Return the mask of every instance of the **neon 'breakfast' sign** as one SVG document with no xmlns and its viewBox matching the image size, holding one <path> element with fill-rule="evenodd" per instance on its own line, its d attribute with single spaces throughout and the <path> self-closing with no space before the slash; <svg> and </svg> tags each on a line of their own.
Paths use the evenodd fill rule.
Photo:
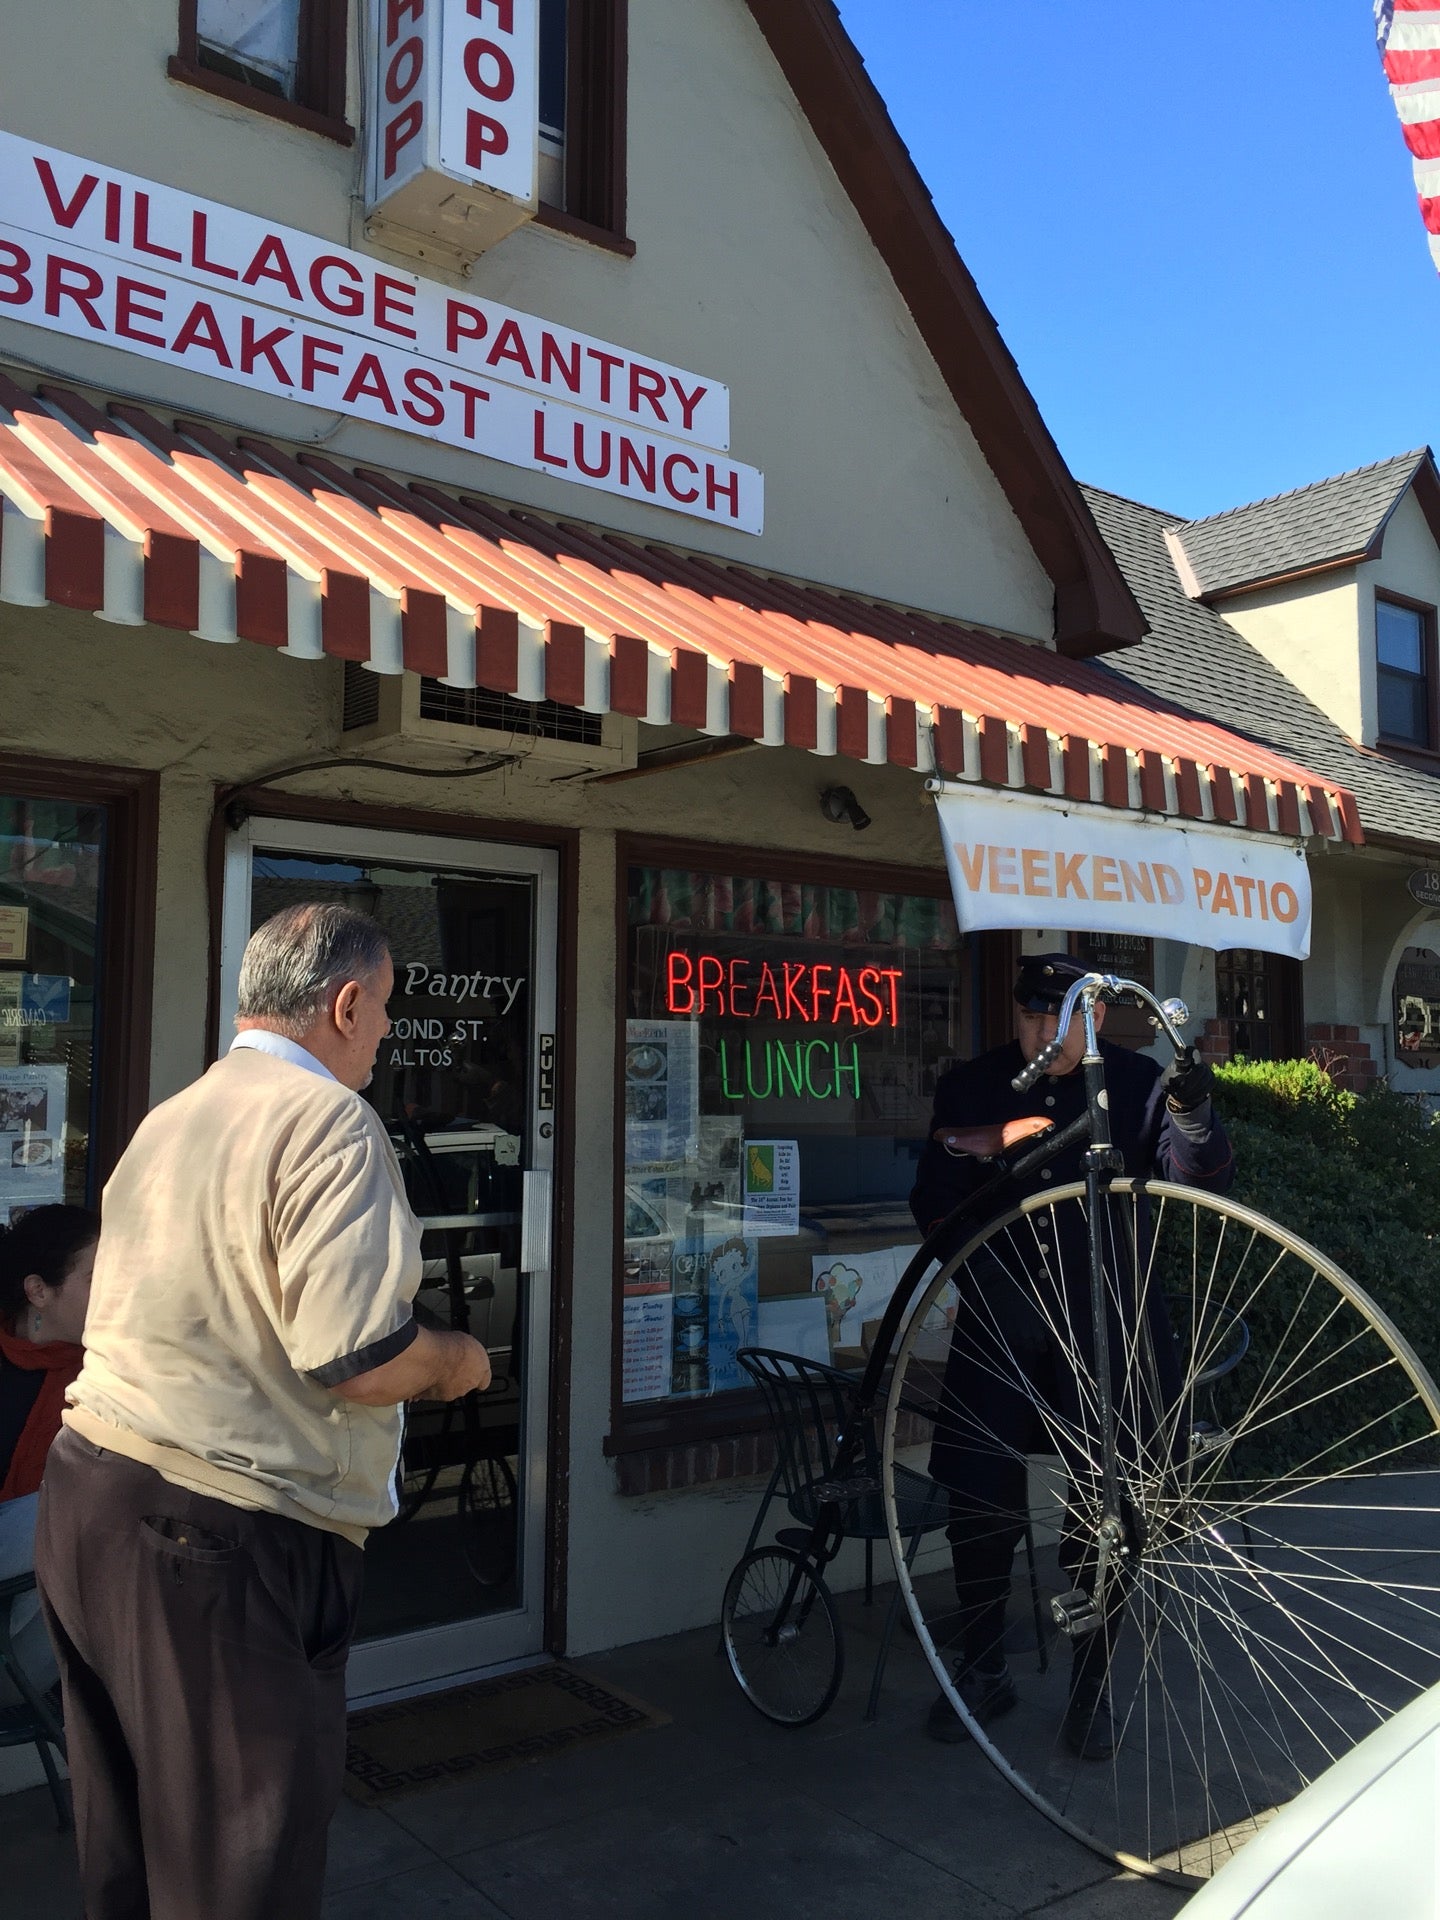
<svg viewBox="0 0 1440 1920">
<path fill-rule="evenodd" d="M 847 1025 L 860 1028 L 899 1027 L 899 998 L 900 968 L 851 967 L 820 962 L 756 962 L 742 956 L 725 959 L 711 953 L 690 954 L 672 949 L 666 963 L 666 1008 L 673 1017 L 715 1017 L 742 1020 L 766 1019 L 826 1026 Z"/>
</svg>

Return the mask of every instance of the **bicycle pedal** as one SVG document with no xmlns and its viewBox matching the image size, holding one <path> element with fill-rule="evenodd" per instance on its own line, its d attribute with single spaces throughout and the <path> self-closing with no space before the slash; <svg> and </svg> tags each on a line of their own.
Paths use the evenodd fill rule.
<svg viewBox="0 0 1440 1920">
<path fill-rule="evenodd" d="M 1101 1615 L 1092 1595 L 1083 1589 L 1077 1588 L 1051 1598 L 1050 1606 L 1052 1616 L 1062 1633 L 1072 1639 L 1086 1638 L 1101 1625 Z"/>
</svg>

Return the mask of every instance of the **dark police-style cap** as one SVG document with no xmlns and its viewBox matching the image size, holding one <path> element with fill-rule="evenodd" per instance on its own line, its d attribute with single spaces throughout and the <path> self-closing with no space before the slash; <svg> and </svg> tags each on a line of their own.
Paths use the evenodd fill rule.
<svg viewBox="0 0 1440 1920">
<path fill-rule="evenodd" d="M 1070 986 L 1090 970 L 1084 963 L 1064 952 L 1025 956 L 1021 961 L 1014 988 L 1014 998 L 1021 1007 L 1033 1013 L 1057 1012 Z"/>
</svg>

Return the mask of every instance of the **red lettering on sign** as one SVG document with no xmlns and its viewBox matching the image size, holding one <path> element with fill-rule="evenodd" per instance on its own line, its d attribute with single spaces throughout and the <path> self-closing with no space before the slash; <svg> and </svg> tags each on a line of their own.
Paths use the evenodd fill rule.
<svg viewBox="0 0 1440 1920">
<path fill-rule="evenodd" d="M 580 343 L 576 341 L 570 346 L 568 358 L 564 355 L 556 338 L 547 330 L 542 333 L 540 379 L 543 384 L 553 384 L 553 377 L 556 371 L 570 392 L 577 394 L 581 391 Z"/>
<path fill-rule="evenodd" d="M 391 58 L 384 77 L 383 88 L 386 98 L 391 104 L 399 105 L 411 91 L 421 76 L 424 57 L 423 43 L 418 36 L 412 36 L 397 48 Z"/>
<path fill-rule="evenodd" d="M 334 376 L 340 372 L 341 345 L 307 333 L 301 337 L 301 386 L 307 392 L 313 391 L 317 377 L 321 375 Z M 327 365 L 321 357 L 322 353 L 336 356 L 332 363 Z"/>
<path fill-rule="evenodd" d="M 604 478 L 609 475 L 612 459 L 612 434 L 607 428 L 599 431 L 599 442 L 600 450 L 598 463 L 593 464 L 586 456 L 584 423 L 578 420 L 574 424 L 574 458 L 576 466 L 589 477 Z"/>
<path fill-rule="evenodd" d="M 447 301 L 446 324 L 446 337 L 447 351 L 453 355 L 457 353 L 461 340 L 480 340 L 484 338 L 488 325 L 484 313 L 479 309 L 457 299 L 452 298 Z"/>
<path fill-rule="evenodd" d="M 486 357 L 486 365 L 493 367 L 501 360 L 508 360 L 517 365 L 529 380 L 535 380 L 535 370 L 521 330 L 517 321 L 512 318 L 503 322 Z"/>
<path fill-rule="evenodd" d="M 347 405 L 362 397 L 372 398 L 378 401 L 388 414 L 395 415 L 397 408 L 378 355 L 368 351 L 360 357 L 353 374 L 342 395 L 342 403 Z"/>
<path fill-rule="evenodd" d="M 438 376 L 423 368 L 409 368 L 403 376 L 403 384 L 409 397 L 402 401 L 402 409 L 408 417 L 420 425 L 438 427 L 444 421 L 443 383 Z"/>
<path fill-rule="evenodd" d="M 9 257 L 0 266 L 0 282 L 8 282 L 11 290 L 6 292 L 0 285 L 0 304 L 26 305 L 33 297 L 33 285 L 28 277 L 31 265 L 30 255 L 21 247 L 11 241 L 0 241 L 0 252 Z"/>
<path fill-rule="evenodd" d="M 386 123 L 384 131 L 384 177 L 389 180 L 396 172 L 400 152 L 420 133 L 423 123 L 423 106 L 418 100 L 412 100 Z"/>
<path fill-rule="evenodd" d="M 643 451 L 627 436 L 621 435 L 620 442 L 619 483 L 622 487 L 636 481 L 652 496 L 656 488 L 656 473 L 657 451 L 653 443 L 646 444 Z"/>
<path fill-rule="evenodd" d="M 476 410 L 479 403 L 489 403 L 489 391 L 467 382 L 451 378 L 449 384 L 451 389 L 460 393 L 464 400 L 464 423 L 463 430 L 466 438 L 474 439 L 476 430 Z"/>
<path fill-rule="evenodd" d="M 386 45 L 393 45 L 401 30 L 402 23 L 407 19 L 419 22 L 424 10 L 424 0 L 386 0 Z"/>
<path fill-rule="evenodd" d="M 182 355 L 194 347 L 213 354 L 219 365 L 232 369 L 233 362 L 226 344 L 216 314 L 207 302 L 197 302 L 190 311 L 171 345 L 171 352 Z"/>
<path fill-rule="evenodd" d="M 486 155 L 497 156 L 507 151 L 509 146 L 509 133 L 503 125 L 491 117 L 472 109 L 466 112 L 465 164 L 472 172 L 482 172 Z"/>
<path fill-rule="evenodd" d="M 144 331 L 134 323 L 138 320 L 164 321 L 164 289 L 121 276 L 116 281 L 115 331 L 118 335 L 163 348 L 167 343 L 162 335 Z M 141 304 L 144 297 L 161 302 L 160 307 Z"/>
<path fill-rule="evenodd" d="M 497 17 L 496 24 L 499 30 L 511 35 L 514 31 L 513 14 L 513 0 L 489 0 L 489 4 L 494 6 Z M 482 21 L 487 0 L 467 0 L 466 12 L 472 17 Z"/>
<path fill-rule="evenodd" d="M 467 43 L 463 53 L 463 63 L 466 76 L 474 90 L 483 97 L 501 103 L 511 98 L 515 88 L 515 74 L 513 64 L 503 49 L 491 41 L 475 39 Z M 487 61 L 494 66 L 493 78 L 486 70 Z"/>
<path fill-rule="evenodd" d="M 625 364 L 622 357 L 594 347 L 589 347 L 585 350 L 588 357 L 596 361 L 600 368 L 600 397 L 603 404 L 611 404 L 611 376 L 613 371 L 620 368 Z"/>
<path fill-rule="evenodd" d="M 69 230 L 75 226 L 99 183 L 99 175 L 92 173 L 83 175 L 68 203 L 61 193 L 49 161 L 36 156 L 34 163 L 52 218 L 61 229 Z"/>
<path fill-rule="evenodd" d="M 708 952 L 692 954 L 676 950 L 667 955 L 666 1008 L 674 1015 L 712 1015 L 740 1020 L 769 1019 L 813 1024 L 848 1024 L 855 1027 L 899 1026 L 901 969 L 868 967 L 856 970 L 839 963 L 781 961 L 777 968 L 767 961 L 757 963 L 740 955 L 727 960 Z"/>
<path fill-rule="evenodd" d="M 250 287 L 262 279 L 274 280 L 284 287 L 291 299 L 300 304 L 302 295 L 299 284 L 282 240 L 277 235 L 267 235 L 241 276 L 242 283 Z"/>
<path fill-rule="evenodd" d="M 698 477 L 699 469 L 697 463 L 687 455 L 680 453 L 672 453 L 666 457 L 662 467 L 662 478 L 664 486 L 672 498 L 681 503 L 693 503 L 699 496 L 698 486 L 683 488 L 676 484 L 675 471 L 683 466 L 692 477 Z"/>
<path fill-rule="evenodd" d="M 147 193 L 136 191 L 134 198 L 132 233 L 135 250 L 180 263 L 184 257 L 179 250 L 164 246 L 151 240 L 149 233 L 150 200 Z"/>
<path fill-rule="evenodd" d="M 540 462 L 562 469 L 568 467 L 568 461 L 564 456 L 552 453 L 547 449 L 545 432 L 546 424 L 546 415 L 544 407 L 537 407 L 534 411 L 534 456 Z"/>
<path fill-rule="evenodd" d="M 668 416 L 663 405 L 668 389 L 668 381 L 664 375 L 640 363 L 632 362 L 630 369 L 629 392 L 629 406 L 632 413 L 639 414 L 641 399 L 647 400 L 658 422 L 668 425 Z"/>
<path fill-rule="evenodd" d="M 415 329 L 399 323 L 390 317 L 392 312 L 406 318 L 414 317 L 414 292 L 406 283 L 389 275 L 377 273 L 374 282 L 374 319 L 376 326 L 406 338 L 413 339 L 417 337 Z"/>
<path fill-rule="evenodd" d="M 94 304 L 103 290 L 103 277 L 92 268 L 52 254 L 47 261 L 44 309 L 48 316 L 58 318 L 61 300 L 72 300 L 89 326 L 98 331 L 105 332 L 105 326 Z"/>
<path fill-rule="evenodd" d="M 740 515 L 739 489 L 739 476 L 736 470 L 730 470 L 728 479 L 721 480 L 713 464 L 707 462 L 706 473 L 706 503 L 709 511 L 715 512 L 719 499 L 724 498 L 728 501 L 730 517 L 735 520 Z"/>
<path fill-rule="evenodd" d="M 701 400 L 708 391 L 708 386 L 703 383 L 688 393 L 677 377 L 671 376 L 670 383 L 674 388 L 682 410 L 683 424 L 687 430 L 692 430 L 695 410 Z"/>
<path fill-rule="evenodd" d="M 240 370 L 247 375 L 253 372 L 257 361 L 263 357 L 277 380 L 284 386 L 294 385 L 290 375 L 278 353 L 279 345 L 292 336 L 293 329 L 288 326 L 280 325 L 263 334 L 257 332 L 257 322 L 254 316 L 246 314 L 241 317 Z"/>
<path fill-rule="evenodd" d="M 192 216 L 191 262 L 197 270 L 208 272 L 220 277 L 231 279 L 238 279 L 238 270 L 234 268 L 212 260 L 208 256 L 208 214 L 197 209 Z"/>
<path fill-rule="evenodd" d="M 310 290 L 317 303 L 341 317 L 359 317 L 364 311 L 364 277 L 356 267 L 339 255 L 321 254 L 313 260 L 307 272 L 307 279 Z M 348 280 L 348 285 L 330 285 L 325 276 L 332 271 L 338 283 Z"/>
</svg>

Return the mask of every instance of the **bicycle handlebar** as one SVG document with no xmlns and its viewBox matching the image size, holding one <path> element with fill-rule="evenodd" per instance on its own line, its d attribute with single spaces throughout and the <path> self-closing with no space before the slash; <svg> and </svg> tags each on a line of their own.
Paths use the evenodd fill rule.
<svg viewBox="0 0 1440 1920">
<path fill-rule="evenodd" d="M 1077 1003 L 1084 997 L 1092 1004 L 1103 993 L 1131 993 L 1152 1010 L 1152 1016 L 1170 1041 L 1178 1057 L 1187 1051 L 1188 1045 L 1178 1029 L 1189 1021 L 1189 1011 L 1178 998 L 1160 1002 L 1151 991 L 1138 982 L 1112 975 L 1089 973 L 1076 980 L 1068 990 L 1059 1012 L 1055 1038 L 1011 1080 L 1015 1092 L 1028 1092 L 1060 1057 Z"/>
</svg>

